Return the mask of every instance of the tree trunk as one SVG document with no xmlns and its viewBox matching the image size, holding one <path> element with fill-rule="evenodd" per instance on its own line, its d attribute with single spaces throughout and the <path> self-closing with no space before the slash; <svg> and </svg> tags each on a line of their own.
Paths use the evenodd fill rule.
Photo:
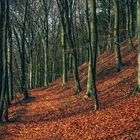
<svg viewBox="0 0 140 140">
<path fill-rule="evenodd" d="M 122 0 L 121 12 L 122 20 L 122 30 L 123 28 L 121 35 L 120 40 L 121 38 L 121 42 L 125 41 L 127 38 L 127 9 L 125 8 L 127 8 L 126 4 L 126 0 Z"/>
<path fill-rule="evenodd" d="M 119 14 L 120 16 L 119 7 L 119 0 L 113 0 L 114 4 L 114 15 L 115 13 L 114 17 L 115 15 L 114 28 L 114 36 L 115 40 L 114 38 L 115 48 L 116 62 L 117 71 L 119 72 L 121 69 L 123 65 L 122 62 L 121 54 L 120 47 L 120 21 L 119 16 L 120 18 Z"/>
<path fill-rule="evenodd" d="M 86 98 L 92 95 L 93 97 L 94 95 L 94 106 L 96 111 L 99 107 L 99 104 L 97 91 L 96 86 L 96 68 L 97 52 L 97 25 L 96 8 L 96 0 L 91 0 L 91 24 L 90 24 L 88 8 L 88 1 L 86 0 L 86 4 L 87 6 L 86 5 L 87 9 L 86 7 L 87 14 L 87 20 L 89 36 L 90 43 L 89 48 L 89 59 L 88 70 L 88 74 L 87 91 L 86 96 L 83 96 Z"/>
<path fill-rule="evenodd" d="M 137 11 L 137 0 L 129 0 L 131 1 L 130 4 L 130 8 L 131 14 L 130 12 L 131 20 L 130 26 L 131 30 L 130 28 L 131 32 L 131 37 L 133 38 L 135 36 L 136 32 L 136 20 L 137 22 L 136 17 L 137 13 L 136 15 Z"/>
<path fill-rule="evenodd" d="M 10 97 L 12 101 L 14 99 L 13 86 L 13 47 L 12 34 L 12 30 L 10 25 L 9 28 L 9 48 L 10 46 L 9 51 L 9 89 L 11 97 Z"/>
<path fill-rule="evenodd" d="M 8 90 L 9 90 L 8 85 L 8 75 L 7 60 L 7 15 L 6 17 L 7 13 L 7 2 L 8 0 L 6 1 L 1 1 L 1 10 L 2 16 L 1 14 L 2 22 L 3 22 L 2 25 L 2 33 L 1 31 L 2 35 L 1 34 L 2 39 L 1 37 L 2 45 L 1 43 L 2 47 L 1 45 L 3 51 L 2 52 L 3 56 L 2 54 L 3 58 L 2 56 L 3 63 L 2 63 L 3 68 L 2 72 L 3 70 L 2 79 L 2 85 L 0 93 L 0 124 L 2 121 L 2 117 L 4 114 L 4 111 L 8 112 L 9 99 L 9 95 Z M 7 112 L 5 117 L 4 115 L 5 120 L 6 121 L 8 121 L 8 114 Z"/>
<path fill-rule="evenodd" d="M 0 33 L 0 60 L 2 60 L 3 56 L 3 39 L 4 25 L 4 12 L 3 12 L 5 9 L 4 0 L 0 0 L 0 7 L 1 7 L 0 11 L 1 9 L 0 14 L 0 30 L 1 28 Z M 2 86 L 2 82 L 3 68 L 3 61 L 0 61 L 0 96 L 1 94 Z"/>
<path fill-rule="evenodd" d="M 126 5 L 127 9 L 126 7 L 127 12 L 126 16 L 127 14 L 127 29 L 128 37 L 129 45 L 129 49 L 132 50 L 133 46 L 132 36 L 131 33 L 132 35 L 131 30 L 131 25 L 130 27 L 131 23 L 131 13 L 130 8 L 131 10 L 130 5 L 130 0 L 127 0 Z"/>
<path fill-rule="evenodd" d="M 137 25 L 138 39 L 138 78 L 137 82 L 138 90 L 140 90 L 140 0 L 138 0 L 137 3 Z"/>
<path fill-rule="evenodd" d="M 76 92 L 79 93 L 81 90 L 80 82 L 79 78 L 78 67 L 77 52 L 76 51 L 75 36 L 73 30 L 74 30 L 73 27 L 73 9 L 72 7 L 73 1 L 69 1 L 67 0 L 64 2 L 63 2 L 59 0 L 57 0 L 57 2 L 59 9 L 61 17 L 62 18 L 64 17 L 66 21 L 66 32 L 64 33 L 67 33 L 67 41 L 69 45 L 71 50 L 71 54 L 73 59 L 73 72 L 75 83 L 76 88 Z"/>
<path fill-rule="evenodd" d="M 48 25 L 48 19 L 49 5 L 49 1 L 47 0 L 43 0 L 44 7 L 45 19 L 45 28 L 44 26 L 45 30 L 45 42 L 44 55 L 45 59 L 44 57 L 45 61 L 45 68 L 44 79 L 45 77 L 44 82 L 44 86 L 48 87 L 49 83 L 49 52 L 48 37 L 48 28 L 49 30 Z"/>
<path fill-rule="evenodd" d="M 62 55 L 63 59 L 63 84 L 66 84 L 67 80 L 67 64 L 66 57 L 67 59 L 66 50 L 66 40 L 65 27 L 63 27 L 64 26 L 66 25 L 63 23 L 62 28 L 61 42 L 62 44 L 62 53 L 63 57 Z"/>
<path fill-rule="evenodd" d="M 21 62 L 21 68 L 22 71 L 21 74 L 22 72 L 21 77 L 22 82 L 21 80 L 22 84 L 21 82 L 22 87 L 22 91 L 24 95 L 24 99 L 26 100 L 27 99 L 29 95 L 28 94 L 26 80 L 26 73 L 25 66 L 26 68 L 25 64 L 26 66 L 25 59 L 25 38 L 26 40 L 25 36 L 26 26 L 27 14 L 28 4 L 28 0 L 26 0 L 26 2 L 24 14 L 24 19 L 22 29 L 22 35 L 21 39 L 22 37 L 21 42 L 22 54 L 21 59 L 22 57 Z"/>
<path fill-rule="evenodd" d="M 111 50 L 111 45 L 112 47 L 111 42 L 111 0 L 109 0 L 108 3 L 109 3 L 108 6 L 108 33 L 109 31 L 108 36 L 107 49 L 107 50 Z"/>
</svg>

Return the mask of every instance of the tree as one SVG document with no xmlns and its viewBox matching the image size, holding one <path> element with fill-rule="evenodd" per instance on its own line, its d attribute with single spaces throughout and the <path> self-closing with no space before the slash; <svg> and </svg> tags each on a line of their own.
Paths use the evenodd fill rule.
<svg viewBox="0 0 140 140">
<path fill-rule="evenodd" d="M 137 0 L 130 0 L 130 12 L 131 10 L 130 17 L 131 21 L 130 25 L 132 26 L 130 26 L 131 30 L 131 37 L 133 38 L 136 34 L 136 28 L 137 14 Z"/>
<path fill-rule="evenodd" d="M 2 26 L 1 38 L 2 44 L 1 42 L 2 52 L 2 62 L 3 60 L 2 65 L 2 84 L 0 92 L 0 124 L 2 121 L 2 117 L 4 116 L 6 123 L 8 120 L 8 111 L 9 101 L 10 103 L 9 99 L 9 95 L 8 78 L 8 69 L 7 64 L 8 60 L 7 53 L 7 34 L 8 29 L 7 31 L 8 24 L 7 19 L 8 9 L 7 11 L 8 7 L 8 2 L 10 1 L 6 0 L 6 1 L 1 0 L 1 28 Z"/>
<path fill-rule="evenodd" d="M 24 95 L 24 99 L 27 99 L 28 97 L 27 85 L 26 80 L 26 76 L 25 71 L 26 73 L 25 68 L 25 36 L 26 26 L 27 16 L 28 4 L 28 0 L 26 0 L 25 7 L 24 16 L 22 28 L 21 44 L 21 51 L 22 49 L 21 53 L 22 51 L 21 58 L 21 66 L 22 70 L 21 74 L 21 78 L 22 82 L 21 80 L 22 84 L 21 82 L 22 87 L 22 91 Z"/>
<path fill-rule="evenodd" d="M 67 36 L 66 31 L 66 20 L 64 12 L 64 8 L 62 8 L 62 2 L 61 4 L 58 0 L 57 2 L 59 9 L 61 21 L 61 40 L 62 50 L 62 54 L 63 68 L 62 69 L 63 73 L 62 71 L 63 76 L 63 80 L 62 83 L 65 84 L 66 84 L 67 80 L 67 62 L 66 57 L 67 59 L 66 50 L 66 34 Z"/>
<path fill-rule="evenodd" d="M 67 30 L 65 30 L 66 26 L 65 28 L 64 16 L 61 18 L 64 18 L 60 20 L 62 20 L 62 30 L 61 28 L 62 32 L 61 38 L 62 48 L 62 53 L 63 57 L 62 55 L 63 59 L 62 57 L 63 61 L 63 84 L 66 84 L 67 80 L 67 61 L 66 57 L 67 59 L 66 50 L 66 35 L 65 31 Z"/>
<path fill-rule="evenodd" d="M 119 5 L 119 0 L 113 0 L 114 4 L 114 14 L 115 18 L 114 25 L 114 36 L 115 40 L 114 38 L 115 48 L 116 62 L 117 71 L 119 72 L 121 69 L 123 65 L 122 62 L 121 54 L 120 47 L 120 18 L 119 20 L 120 16 Z"/>
<path fill-rule="evenodd" d="M 88 74 L 87 91 L 86 96 L 83 96 L 86 98 L 92 95 L 93 97 L 94 95 L 94 102 L 95 110 L 99 108 L 99 104 L 97 91 L 96 86 L 96 67 L 97 51 L 97 25 L 96 8 L 96 0 L 92 0 L 90 1 L 91 3 L 91 8 L 90 6 L 91 12 L 91 22 L 90 24 L 89 18 L 88 5 L 88 1 L 86 0 L 86 6 L 87 4 L 86 8 L 87 16 L 87 20 L 89 35 L 89 41 L 90 39 L 89 48 L 89 59 L 88 70 Z"/>
<path fill-rule="evenodd" d="M 138 76 L 137 85 L 137 89 L 136 90 L 140 91 L 140 0 L 138 0 L 137 3 L 137 25 L 138 39 Z"/>
<path fill-rule="evenodd" d="M 1 8 L 0 11 L 1 9 L 0 14 L 0 30 L 1 28 L 0 33 L 0 60 L 2 60 L 3 56 L 3 39 L 4 25 L 4 16 L 5 16 L 3 12 L 5 9 L 4 5 L 5 5 L 3 0 L 1 0 L 0 3 Z M 3 66 L 3 61 L 0 61 L 0 92 L 1 94 L 2 86 L 2 80 Z"/>
<path fill-rule="evenodd" d="M 64 1 L 58 0 L 57 1 L 57 2 L 59 9 L 61 18 L 62 16 L 61 20 L 63 18 L 61 12 L 64 12 L 64 16 L 66 21 L 66 32 L 64 32 L 68 35 L 66 35 L 67 37 L 67 41 L 69 45 L 71 52 L 70 52 L 72 56 L 73 60 L 73 71 L 75 83 L 76 88 L 76 92 L 79 93 L 81 90 L 79 75 L 78 70 L 78 63 L 77 56 L 76 45 L 74 41 L 75 37 L 74 35 L 73 22 L 73 5 L 74 1 L 73 0 L 69 1 L 67 0 L 63 2 Z"/>
<path fill-rule="evenodd" d="M 132 35 L 131 30 L 132 32 L 131 27 L 131 19 L 132 21 L 131 14 L 131 9 L 130 2 L 131 4 L 130 0 L 127 0 L 126 3 L 126 9 L 127 13 L 126 11 L 127 15 L 126 13 L 127 21 L 127 30 L 128 36 L 129 40 L 128 38 L 129 42 L 129 48 L 130 50 L 134 47 L 133 46 L 132 36 L 131 33 Z"/>
<path fill-rule="evenodd" d="M 48 68 L 49 62 L 48 63 L 49 59 L 49 50 L 48 37 L 49 37 L 48 34 L 48 28 L 49 30 L 48 25 L 48 19 L 49 7 L 50 1 L 48 0 L 43 0 L 44 9 L 45 17 L 45 26 L 44 24 L 45 28 L 44 26 L 45 30 L 45 38 L 44 53 L 45 65 L 44 66 L 45 68 L 44 73 L 45 71 L 44 79 L 45 77 L 44 82 L 44 86 L 46 86 L 47 87 L 49 83 L 49 66 Z"/>
<path fill-rule="evenodd" d="M 110 50 L 112 45 L 111 42 L 111 0 L 109 0 L 108 3 L 108 29 L 109 27 L 108 31 L 108 33 L 109 31 L 108 36 L 107 49 Z"/>
</svg>

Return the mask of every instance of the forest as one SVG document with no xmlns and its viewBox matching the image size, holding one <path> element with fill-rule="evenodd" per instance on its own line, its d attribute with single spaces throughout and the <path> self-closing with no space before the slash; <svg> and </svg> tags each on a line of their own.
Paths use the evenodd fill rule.
<svg viewBox="0 0 140 140">
<path fill-rule="evenodd" d="M 5 140 L 23 140 L 27 139 L 32 140 L 40 139 L 51 140 L 140 140 L 140 72 L 140 0 L 0 0 L 0 139 Z"/>
</svg>

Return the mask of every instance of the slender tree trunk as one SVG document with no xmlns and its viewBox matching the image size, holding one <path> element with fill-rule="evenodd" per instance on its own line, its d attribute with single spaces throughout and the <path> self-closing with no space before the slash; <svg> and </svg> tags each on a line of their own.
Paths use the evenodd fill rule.
<svg viewBox="0 0 140 140">
<path fill-rule="evenodd" d="M 7 60 L 7 15 L 6 17 L 7 13 L 7 4 L 8 0 L 6 1 L 1 1 L 1 8 L 2 16 L 1 14 L 2 22 L 3 22 L 2 25 L 2 39 L 1 37 L 2 45 L 1 43 L 2 47 L 3 61 L 2 65 L 3 63 L 3 68 L 2 83 L 2 87 L 0 93 L 0 124 L 2 121 L 2 117 L 3 115 L 6 122 L 8 121 L 8 110 L 9 100 L 9 96 L 8 89 L 9 91 L 8 84 L 8 75 Z M 6 114 L 4 112 L 5 110 Z"/>
<path fill-rule="evenodd" d="M 140 90 L 140 0 L 138 0 L 137 3 L 137 25 L 138 39 L 138 77 L 137 84 L 139 92 Z"/>
<path fill-rule="evenodd" d="M 81 39 L 82 37 L 82 42 L 81 46 L 82 44 L 81 49 L 81 63 L 83 64 L 86 60 L 84 59 L 86 59 L 84 54 L 86 42 L 85 36 L 84 31 L 85 33 L 84 28 L 84 9 L 83 9 L 81 14 L 80 12 L 80 3 L 78 3 L 79 14 L 79 18 L 82 32 L 81 32 L 80 36 L 82 36 Z"/>
<path fill-rule="evenodd" d="M 7 20 L 6 24 L 7 22 L 6 27 L 6 34 L 5 38 L 6 41 L 5 45 L 6 43 L 6 59 L 7 67 L 6 65 L 7 79 L 6 78 L 7 85 L 7 97 L 8 105 L 10 105 L 10 103 L 13 98 L 13 78 L 12 63 L 12 32 L 10 22 L 10 16 L 9 18 L 10 11 L 9 4 L 9 0 L 6 0 L 7 9 L 6 10 L 6 22 Z M 9 60 L 10 57 L 10 62 Z"/>
<path fill-rule="evenodd" d="M 122 62 L 121 54 L 120 47 L 120 21 L 119 16 L 120 18 L 119 14 L 120 16 L 119 7 L 119 0 L 113 0 L 114 4 L 114 12 L 115 16 L 114 27 L 114 36 L 115 40 L 114 38 L 115 46 L 116 63 L 117 71 L 119 72 L 121 69 L 123 65 Z"/>
<path fill-rule="evenodd" d="M 5 18 L 5 1 L 3 0 L 0 1 L 1 2 L 0 4 L 1 8 L 0 11 L 1 9 L 0 21 L 1 19 L 0 26 L 1 27 L 0 34 L 0 50 L 1 60 L 3 60 L 3 61 L 0 62 L 1 63 L 0 68 L 1 66 L 0 81 L 0 124 L 2 121 L 3 110 L 4 102 L 4 94 L 5 78 L 5 71 L 3 71 L 3 68 L 5 68 L 5 63 L 3 57 L 4 57 L 3 51 L 4 53 L 5 39 L 5 25 L 6 27 Z"/>
<path fill-rule="evenodd" d="M 126 4 L 127 6 L 126 5 L 127 9 L 127 30 L 128 36 L 129 40 L 128 38 L 129 42 L 129 49 L 131 50 L 133 48 L 133 44 L 131 32 L 131 25 L 130 27 L 131 23 L 131 13 L 130 8 L 131 10 L 130 5 L 130 0 L 127 0 Z"/>
<path fill-rule="evenodd" d="M 136 20 L 137 22 L 136 17 L 137 13 L 136 15 L 137 11 L 137 0 L 129 0 L 131 1 L 130 4 L 130 8 L 131 14 L 130 12 L 131 20 L 130 26 L 131 30 L 130 28 L 131 32 L 131 37 L 133 38 L 135 36 L 136 32 Z"/>
<path fill-rule="evenodd" d="M 49 83 L 49 52 L 48 37 L 48 28 L 49 30 L 48 25 L 48 19 L 49 5 L 49 1 L 47 0 L 43 0 L 44 7 L 45 19 L 45 43 L 46 47 L 45 45 L 44 55 L 45 59 L 44 57 L 45 61 L 45 68 L 44 79 L 45 77 L 44 82 L 44 86 L 48 87 Z"/>
<path fill-rule="evenodd" d="M 9 89 L 11 97 L 11 101 L 12 100 L 14 99 L 13 86 L 13 47 L 12 34 L 12 30 L 10 25 L 9 30 L 9 48 L 10 46 L 9 53 L 9 78 L 10 76 L 9 81 Z"/>
<path fill-rule="evenodd" d="M 108 30 L 109 34 L 108 32 L 108 37 L 107 50 L 111 50 L 111 45 L 112 47 L 111 42 L 111 0 L 108 0 L 108 4 L 109 2 L 108 7 Z"/>
<path fill-rule="evenodd" d="M 97 61 L 96 63 L 97 59 L 97 24 L 96 9 L 96 0 L 91 0 L 91 7 L 92 5 L 91 11 L 92 15 L 91 24 L 91 41 L 93 49 L 93 90 L 94 102 L 95 110 L 99 108 L 99 104 L 97 91 L 96 86 L 96 65 Z"/>
<path fill-rule="evenodd" d="M 74 51 L 73 56 L 73 71 L 75 83 L 76 87 L 76 91 L 77 93 L 81 92 L 80 79 L 79 80 L 78 66 L 77 58 L 76 51 Z"/>
<path fill-rule="evenodd" d="M 0 97 L 1 95 L 2 87 L 2 83 L 3 69 L 3 60 L 2 62 L 3 58 L 3 41 L 5 29 L 5 1 L 4 0 L 0 0 L 0 7 L 1 7 L 0 11 L 1 9 L 0 14 L 0 61 L 1 59 L 0 64 Z"/>
<path fill-rule="evenodd" d="M 32 82 L 33 78 L 33 62 L 32 64 L 33 60 L 33 56 L 32 52 L 33 53 L 31 48 L 30 52 L 30 56 L 28 57 L 30 57 L 29 70 L 29 88 L 32 89 L 33 87 L 32 83 L 34 82 Z"/>
<path fill-rule="evenodd" d="M 26 73 L 25 66 L 26 68 L 25 64 L 26 66 L 25 59 L 25 38 L 26 40 L 25 36 L 26 26 L 27 14 L 28 4 L 28 0 L 26 0 L 25 10 L 24 15 L 23 25 L 22 28 L 22 33 L 21 46 L 22 52 L 21 59 L 22 57 L 21 62 L 21 68 L 22 71 L 21 74 L 22 72 L 21 77 L 22 82 L 21 80 L 22 84 L 21 82 L 22 87 L 22 91 L 24 95 L 24 99 L 27 99 L 29 95 L 28 94 L 26 80 Z"/>
<path fill-rule="evenodd" d="M 8 46 L 9 48 L 8 41 L 8 36 L 9 30 L 8 32 L 9 28 L 9 0 L 6 0 L 6 14 L 5 12 L 6 16 L 6 20 L 5 35 L 5 42 L 4 57 L 6 65 L 5 68 L 6 73 L 5 78 L 5 91 L 6 89 L 5 93 L 6 91 L 5 97 L 5 101 L 7 105 L 7 108 L 9 104 L 10 106 L 10 99 L 9 88 L 8 73 Z"/>
<path fill-rule="evenodd" d="M 122 0 L 122 8 L 121 6 L 122 10 L 121 8 L 122 20 L 122 30 L 123 28 L 121 37 L 122 39 L 121 40 L 122 42 L 126 40 L 127 38 L 127 11 L 126 0 Z"/>
<path fill-rule="evenodd" d="M 86 13 L 87 23 L 88 37 L 88 41 L 89 49 L 88 47 L 89 51 L 89 57 L 88 72 L 88 76 L 87 87 L 87 91 L 85 96 L 83 97 L 86 99 L 92 95 L 93 91 L 93 70 L 92 72 L 93 68 L 93 53 L 92 48 L 91 44 L 92 46 L 91 41 L 91 28 L 89 16 L 89 5 L 88 0 L 86 0 Z"/>
<path fill-rule="evenodd" d="M 36 50 L 35 57 L 35 86 L 37 89 L 38 85 L 38 50 Z"/>
<path fill-rule="evenodd" d="M 65 24 L 63 22 L 62 29 L 61 41 L 62 45 L 62 53 L 63 57 L 62 55 L 63 59 L 63 84 L 66 84 L 67 80 L 67 64 L 66 57 L 67 59 L 66 50 L 66 39 L 65 26 L 64 28 Z"/>
</svg>

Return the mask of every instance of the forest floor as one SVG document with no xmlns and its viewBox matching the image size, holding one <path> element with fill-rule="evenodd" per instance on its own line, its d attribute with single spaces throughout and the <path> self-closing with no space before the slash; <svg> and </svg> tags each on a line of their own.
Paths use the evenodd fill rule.
<svg viewBox="0 0 140 140">
<path fill-rule="evenodd" d="M 140 93 L 132 97 L 126 97 L 134 87 L 136 83 L 137 71 L 136 73 L 137 61 L 137 48 L 136 46 L 132 52 L 128 51 L 128 48 L 124 46 L 121 51 L 122 51 L 123 60 L 124 66 L 121 72 L 116 72 L 115 65 L 115 57 L 114 53 L 105 53 L 98 58 L 97 77 L 97 87 L 99 95 L 100 105 L 100 109 L 94 112 L 93 103 L 93 98 L 88 99 L 87 101 L 83 100 L 83 96 L 84 96 L 86 92 L 87 74 L 87 64 L 83 64 L 79 69 L 80 79 L 82 88 L 82 92 L 78 95 L 73 95 L 75 91 L 74 88 L 74 82 L 71 80 L 64 86 L 61 85 L 61 78 L 51 84 L 47 89 L 43 88 L 31 90 L 30 93 L 30 98 L 26 101 L 22 101 L 21 104 L 13 104 L 9 111 L 10 120 L 10 124 L 5 124 L 0 126 L 0 139 L 5 140 L 72 140 L 140 140 Z"/>
</svg>

